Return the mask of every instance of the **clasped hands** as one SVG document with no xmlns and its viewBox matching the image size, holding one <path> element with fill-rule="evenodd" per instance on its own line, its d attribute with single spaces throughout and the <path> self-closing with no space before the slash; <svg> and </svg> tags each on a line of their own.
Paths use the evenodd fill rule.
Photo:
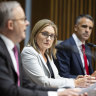
<svg viewBox="0 0 96 96">
<path fill-rule="evenodd" d="M 65 91 L 59 92 L 58 91 L 58 96 L 88 96 L 88 94 L 87 93 L 81 94 L 78 93 L 82 90 L 80 89 L 83 88 L 90 86 L 95 83 L 96 83 L 96 71 L 93 71 L 95 72 L 91 75 L 78 75 L 76 79 L 74 79 L 75 87 L 79 87 L 80 88 L 68 89 L 63 90 Z"/>
<path fill-rule="evenodd" d="M 82 90 L 79 88 L 85 88 L 92 85 L 92 84 L 96 83 L 96 71 L 93 71 L 95 72 L 91 75 L 78 75 L 78 76 L 75 80 L 74 78 L 75 87 L 80 87 L 78 88 L 70 89 L 66 89 L 62 92 L 59 93 L 58 91 L 58 96 L 88 96 L 88 94 L 86 93 L 80 95 L 79 92 Z"/>
<path fill-rule="evenodd" d="M 93 71 L 95 72 L 91 75 L 78 75 L 76 79 L 75 80 L 75 86 L 78 87 L 82 87 L 80 88 L 84 87 L 83 88 L 90 86 L 95 83 L 96 83 L 96 71 Z"/>
</svg>

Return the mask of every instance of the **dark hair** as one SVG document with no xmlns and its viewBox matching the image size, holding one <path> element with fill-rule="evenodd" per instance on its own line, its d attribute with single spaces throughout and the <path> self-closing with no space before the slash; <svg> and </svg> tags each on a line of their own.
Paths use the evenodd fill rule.
<svg viewBox="0 0 96 96">
<path fill-rule="evenodd" d="M 81 14 L 83 15 L 79 15 L 76 19 L 75 24 L 78 24 L 81 18 L 85 18 L 84 17 L 91 20 L 93 23 L 94 25 L 94 20 L 90 15 L 86 14 Z"/>
</svg>

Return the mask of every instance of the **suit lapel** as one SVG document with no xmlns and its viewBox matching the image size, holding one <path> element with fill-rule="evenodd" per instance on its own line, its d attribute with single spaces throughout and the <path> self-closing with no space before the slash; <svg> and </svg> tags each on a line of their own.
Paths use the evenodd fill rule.
<svg viewBox="0 0 96 96">
<path fill-rule="evenodd" d="M 20 77 L 20 82 L 22 81 L 21 79 L 22 75 L 21 77 L 22 73 L 21 75 L 22 71 L 21 73 L 22 69 L 21 70 L 22 65 L 21 59 L 20 55 L 21 57 L 20 52 L 20 48 L 18 51 L 18 57 L 19 67 L 19 71 L 20 75 L 19 73 Z M 20 84 L 21 84 L 22 83 L 20 83 Z"/>
<path fill-rule="evenodd" d="M 70 38 L 71 44 L 73 47 L 73 53 L 76 57 L 78 61 L 82 71 L 84 74 L 84 71 L 82 61 L 80 56 L 79 51 L 73 38 L 73 37 Z"/>
<path fill-rule="evenodd" d="M 91 51 L 89 49 L 87 45 L 85 45 L 85 50 L 86 48 L 85 52 L 86 50 L 86 55 L 89 62 L 89 66 L 92 66 L 90 65 L 91 63 L 91 58 L 89 57 L 92 57 Z"/>
<path fill-rule="evenodd" d="M 82 61 L 78 50 L 78 53 L 75 53 L 77 59 L 81 68 L 81 69 L 83 72 L 84 74 L 84 71 Z"/>
<path fill-rule="evenodd" d="M 16 73 L 11 59 L 10 55 L 6 46 L 3 40 L 0 38 L 0 43 L 1 47 L 0 45 L 1 50 L 3 50 L 3 52 L 2 52 L 4 55 L 8 60 L 8 64 L 10 64 L 10 65 L 15 73 Z"/>
<path fill-rule="evenodd" d="M 39 56 L 43 65 L 44 65 L 49 74 L 51 75 L 47 65 L 41 54 L 39 54 Z"/>
<path fill-rule="evenodd" d="M 56 74 L 55 70 L 56 71 L 54 67 L 56 67 L 53 65 L 55 65 L 53 61 L 53 60 L 50 59 L 48 55 L 48 59 L 53 72 L 55 78 L 56 77 L 55 74 L 56 76 L 55 72 Z"/>
</svg>

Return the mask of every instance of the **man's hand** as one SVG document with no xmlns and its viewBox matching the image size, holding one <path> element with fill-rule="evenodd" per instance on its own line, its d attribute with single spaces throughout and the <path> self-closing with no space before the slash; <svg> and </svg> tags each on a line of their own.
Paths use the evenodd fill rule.
<svg viewBox="0 0 96 96">
<path fill-rule="evenodd" d="M 96 77 L 96 71 L 94 71 L 91 75 L 91 76 Z"/>
</svg>

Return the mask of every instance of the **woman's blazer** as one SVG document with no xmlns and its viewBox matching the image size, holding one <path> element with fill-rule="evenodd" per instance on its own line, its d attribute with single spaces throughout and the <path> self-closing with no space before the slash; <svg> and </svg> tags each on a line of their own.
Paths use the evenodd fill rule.
<svg viewBox="0 0 96 96">
<path fill-rule="evenodd" d="M 29 77 L 31 81 L 39 85 L 41 85 L 47 87 L 57 87 L 55 88 L 62 87 L 74 87 L 74 81 L 73 79 L 69 79 L 65 78 L 59 76 L 58 71 L 53 61 L 53 60 L 50 59 L 48 55 L 48 59 L 53 70 L 53 71 L 55 78 L 51 78 L 51 75 L 46 63 L 43 58 L 41 54 L 36 51 L 32 46 L 28 46 L 24 47 L 24 48 L 21 54 L 23 65 L 24 69 L 26 73 Z"/>
</svg>

